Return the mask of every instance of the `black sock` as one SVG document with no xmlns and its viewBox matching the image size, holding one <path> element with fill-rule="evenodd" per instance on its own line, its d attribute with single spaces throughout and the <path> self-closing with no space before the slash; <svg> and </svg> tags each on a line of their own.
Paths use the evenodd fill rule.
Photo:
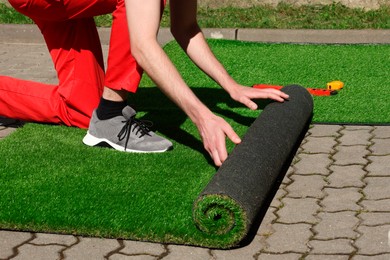
<svg viewBox="0 0 390 260">
<path fill-rule="evenodd" d="M 122 112 L 123 108 L 127 106 L 127 101 L 119 101 L 121 102 L 107 100 L 103 98 L 101 98 L 99 105 L 96 111 L 97 115 L 97 116 L 100 120 L 104 120 L 112 118 L 118 116 L 122 115 Z"/>
</svg>

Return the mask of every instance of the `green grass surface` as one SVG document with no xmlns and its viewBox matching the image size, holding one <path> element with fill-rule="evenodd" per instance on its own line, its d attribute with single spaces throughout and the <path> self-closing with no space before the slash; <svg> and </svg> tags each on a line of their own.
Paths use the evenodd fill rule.
<svg viewBox="0 0 390 260">
<path fill-rule="evenodd" d="M 201 27 L 226 28 L 263 28 L 296 29 L 300 28 L 323 29 L 361 29 L 365 28 L 380 29 L 390 29 L 390 6 L 383 6 L 377 10 L 366 10 L 358 8 L 348 8 L 342 4 L 320 5 L 305 5 L 298 7 L 289 4 L 281 3 L 275 7 L 267 5 L 244 8 L 231 7 L 219 8 L 207 8 L 203 7 L 198 9 L 198 19 Z M 32 23 L 32 21 L 18 13 L 13 9 L 3 4 L 0 4 L 0 23 L 14 23 L 19 24 Z M 104 15 L 96 17 L 97 25 L 105 27 L 111 26 L 112 20 L 111 15 Z M 169 27 L 169 8 L 167 7 L 164 12 L 162 23 L 163 27 Z"/>
<path fill-rule="evenodd" d="M 345 84 L 344 89 L 334 96 L 326 97 L 314 97 L 315 107 L 313 121 L 317 123 L 356 123 L 386 124 L 390 123 L 390 101 L 389 97 L 390 83 L 390 45 L 314 45 L 250 43 L 246 42 L 213 40 L 209 42 L 213 50 L 232 76 L 239 82 L 249 86 L 258 83 L 281 85 L 297 84 L 312 88 L 325 88 L 327 82 L 334 80 L 342 80 Z M 175 62 L 190 86 L 204 87 L 208 86 L 217 89 L 217 85 L 201 73 L 185 56 L 176 44 L 172 43 L 165 48 Z M 225 107 L 222 103 L 217 107 Z M 149 82 L 144 85 L 154 85 Z M 228 106 L 235 105 L 230 102 Z"/>
<path fill-rule="evenodd" d="M 143 86 L 136 95 L 130 97 L 130 103 L 135 105 L 141 118 L 153 121 L 159 132 L 174 142 L 175 150 L 161 154 L 125 154 L 110 150 L 86 147 L 81 142 L 86 130 L 65 127 L 36 124 L 28 124 L 0 142 L 0 191 L 0 228 L 121 238 L 200 245 L 214 247 L 228 247 L 236 234 L 222 235 L 208 235 L 198 230 L 192 219 L 193 203 L 216 171 L 204 150 L 195 126 L 169 101 L 165 98 L 146 76 L 142 82 Z M 390 45 L 368 45 L 362 46 L 263 44 L 212 40 L 210 44 L 218 57 L 237 80 L 246 85 L 257 83 L 286 84 L 296 83 L 312 87 L 324 87 L 327 81 L 338 79 L 345 82 L 345 88 L 336 96 L 315 98 L 314 122 L 357 123 L 390 123 L 390 105 L 388 91 L 390 84 Z M 193 67 L 176 44 L 170 43 L 165 48 L 197 95 L 210 107 L 230 123 L 241 137 L 260 112 L 246 109 L 231 100 L 223 90 Z M 228 150 L 233 148 L 232 142 L 228 142 Z"/>
</svg>

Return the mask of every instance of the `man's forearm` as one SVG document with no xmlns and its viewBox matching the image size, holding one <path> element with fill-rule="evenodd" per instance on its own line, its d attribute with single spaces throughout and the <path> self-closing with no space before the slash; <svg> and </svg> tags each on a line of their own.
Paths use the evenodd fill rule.
<svg viewBox="0 0 390 260">
<path fill-rule="evenodd" d="M 191 119 L 195 123 L 200 120 L 201 116 L 211 113 L 207 107 L 201 102 L 186 84 L 177 70 L 168 57 L 155 40 L 142 43 L 141 48 L 133 54 L 140 65 L 163 92 L 183 110 Z"/>
<path fill-rule="evenodd" d="M 204 35 L 199 28 L 198 31 L 194 31 L 190 34 L 186 33 L 178 34 L 177 35 L 176 39 L 187 54 L 195 64 L 221 86 L 229 93 L 231 89 L 236 83 L 223 66 L 218 60 L 212 52 L 204 37 Z"/>
</svg>

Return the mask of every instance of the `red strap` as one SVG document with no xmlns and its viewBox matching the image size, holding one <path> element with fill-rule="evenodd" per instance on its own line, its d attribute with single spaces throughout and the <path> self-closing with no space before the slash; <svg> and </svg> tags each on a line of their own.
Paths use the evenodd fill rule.
<svg viewBox="0 0 390 260">
<path fill-rule="evenodd" d="M 324 89 L 306 88 L 309 92 L 311 95 L 318 96 L 328 96 L 337 94 L 337 91 L 335 91 Z M 264 84 L 256 84 L 252 86 L 259 89 L 270 88 L 279 90 L 284 87 L 282 86 L 274 85 Z"/>
</svg>

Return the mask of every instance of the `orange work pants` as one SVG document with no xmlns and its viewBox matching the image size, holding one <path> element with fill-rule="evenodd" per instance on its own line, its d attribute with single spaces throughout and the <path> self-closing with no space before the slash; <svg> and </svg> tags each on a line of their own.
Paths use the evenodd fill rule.
<svg viewBox="0 0 390 260">
<path fill-rule="evenodd" d="M 98 105 L 104 86 L 117 90 L 136 91 L 142 75 L 142 70 L 131 55 L 130 44 L 124 0 L 9 0 L 10 4 L 17 10 L 29 17 L 36 23 L 44 37 L 58 76 L 58 85 L 53 85 L 12 78 L 5 76 L 0 76 L 0 115 L 10 118 L 47 123 L 61 124 L 83 128 L 87 128 L 92 112 Z M 105 72 L 101 44 L 93 17 L 112 12 L 113 18 L 106 74 Z"/>
</svg>

